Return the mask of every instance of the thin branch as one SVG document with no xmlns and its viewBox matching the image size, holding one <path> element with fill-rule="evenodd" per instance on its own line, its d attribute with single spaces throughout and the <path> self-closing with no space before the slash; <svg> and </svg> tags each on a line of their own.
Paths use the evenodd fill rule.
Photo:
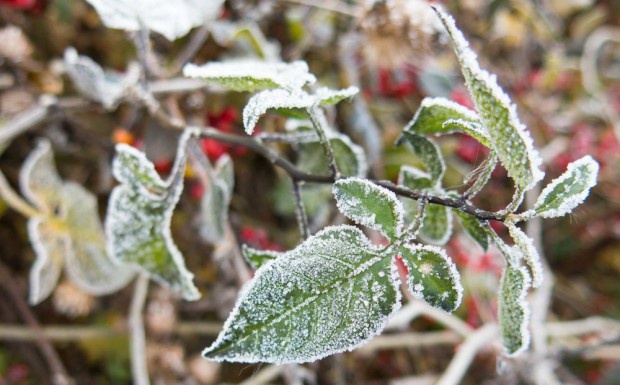
<svg viewBox="0 0 620 385">
<path fill-rule="evenodd" d="M 185 46 L 180 53 L 174 60 L 169 71 L 169 74 L 175 74 L 181 70 L 185 64 L 191 60 L 203 45 L 209 36 L 209 32 L 210 28 L 209 24 L 205 23 L 199 29 L 194 32 L 190 38 L 189 42 Z"/>
<path fill-rule="evenodd" d="M 142 314 L 148 290 L 149 276 L 147 272 L 141 272 L 136 281 L 130 309 L 129 319 L 131 354 L 131 363 L 133 382 L 136 385 L 150 385 L 146 360 L 145 332 Z"/>
<path fill-rule="evenodd" d="M 52 373 L 52 383 L 56 385 L 72 385 L 74 382 L 68 374 L 60 358 L 49 341 L 46 339 L 36 318 L 22 296 L 17 290 L 17 284 L 9 270 L 4 264 L 0 262 L 0 286 L 4 286 L 4 291 L 10 295 L 18 313 L 19 313 L 21 318 L 25 321 L 32 333 L 35 341 L 48 364 Z"/>
<path fill-rule="evenodd" d="M 127 336 L 129 332 L 129 328 L 123 327 L 89 326 L 67 325 L 48 325 L 46 326 L 40 326 L 40 331 L 43 337 L 52 342 L 65 342 L 114 338 Z M 189 321 L 181 322 L 175 326 L 175 333 L 181 336 L 192 336 L 196 335 L 215 336 L 219 334 L 222 329 L 223 325 L 217 322 L 204 322 Z M 14 325 L 0 324 L 0 340 L 7 341 L 35 341 L 40 337 L 30 326 L 24 325 Z"/>
<path fill-rule="evenodd" d="M 481 349 L 487 344 L 496 338 L 498 329 L 496 324 L 486 324 L 470 335 L 460 347 L 457 353 L 453 358 L 446 370 L 435 385 L 453 385 L 460 384 L 462 379 L 474 358 Z"/>
<path fill-rule="evenodd" d="M 424 332 L 420 333 L 414 332 L 401 333 L 388 335 L 383 335 L 376 337 L 372 341 L 355 351 L 362 354 L 368 354 L 380 350 L 387 350 L 403 348 L 408 348 L 425 346 L 448 345 L 453 345 L 462 341 L 463 337 L 454 331 L 446 330 L 447 331 L 429 332 Z"/>
<path fill-rule="evenodd" d="M 420 316 L 426 316 L 465 337 L 471 335 L 474 329 L 459 318 L 449 313 L 433 307 L 421 300 L 414 299 L 404 306 L 392 317 L 385 330 L 393 330 L 405 328 L 416 318 Z"/>
<path fill-rule="evenodd" d="M 334 180 L 339 179 L 341 175 L 338 169 L 335 159 L 333 149 L 326 134 L 329 128 L 324 112 L 318 106 L 314 106 L 307 109 L 307 112 L 318 136 L 328 162 L 330 173 Z"/>
<path fill-rule="evenodd" d="M 307 239 L 310 235 L 309 225 L 308 220 L 302 198 L 301 191 L 301 182 L 297 180 L 291 178 L 291 181 L 295 199 L 296 207 L 296 215 L 298 223 L 300 229 L 300 233 L 303 239 Z"/>
</svg>

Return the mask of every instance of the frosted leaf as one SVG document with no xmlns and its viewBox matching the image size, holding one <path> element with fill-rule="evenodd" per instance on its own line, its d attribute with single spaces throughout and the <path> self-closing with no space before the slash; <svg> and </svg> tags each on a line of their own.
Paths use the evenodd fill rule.
<svg viewBox="0 0 620 385">
<path fill-rule="evenodd" d="M 76 183 L 62 181 L 58 175 L 54 163 L 52 150 L 49 142 L 44 141 L 28 156 L 20 173 L 20 185 L 24 196 L 36 206 L 40 215 L 28 220 L 28 234 L 36 254 L 37 258 L 30 271 L 30 290 L 29 301 L 33 304 L 39 303 L 49 296 L 58 281 L 63 265 L 69 279 L 82 290 L 93 295 L 109 294 L 125 286 L 136 273 L 128 266 L 118 264 L 106 254 L 104 235 L 98 214 L 96 198 L 92 194 Z"/>
<path fill-rule="evenodd" d="M 427 170 L 436 186 L 440 186 L 446 167 L 443 157 L 438 147 L 434 142 L 427 138 L 407 131 L 402 132 L 402 139 L 398 142 L 406 141 L 413 151 L 420 159 Z"/>
<path fill-rule="evenodd" d="M 399 248 L 398 252 L 409 271 L 407 277 L 407 281 L 409 289 L 414 296 L 425 301 L 431 305 L 448 312 L 454 311 L 461 303 L 463 288 L 460 281 L 460 275 L 453 261 L 448 257 L 443 249 L 434 246 L 412 245 L 407 244 Z"/>
<path fill-rule="evenodd" d="M 253 279 L 243 291 L 217 340 L 203 352 L 204 357 L 217 361 L 287 363 L 295 362 L 300 363 L 317 360 L 331 354 L 348 351 L 360 346 L 382 331 L 391 315 L 400 307 L 400 296 L 398 276 L 392 273 L 393 254 L 387 249 L 380 249 L 372 244 L 359 229 L 349 226 L 328 227 L 308 239 L 296 248 L 263 265 L 257 271 Z"/>
<path fill-rule="evenodd" d="M 479 116 L 473 111 L 459 104 L 444 98 L 438 97 L 426 97 L 422 102 L 413 118 L 407 125 L 404 130 L 422 135 L 441 134 L 446 134 L 458 132 L 463 132 L 473 137 L 486 146 L 489 146 L 489 132 L 481 125 Z"/>
<path fill-rule="evenodd" d="M 420 238 L 429 243 L 439 245 L 443 245 L 448 241 L 452 234 L 452 210 L 445 206 L 434 204 L 427 204 L 425 208 L 425 213 L 422 226 L 419 232 Z M 399 175 L 398 184 L 411 189 L 426 192 L 444 194 L 443 189 L 439 188 L 431 179 L 430 174 L 413 167 L 405 165 L 401 167 Z M 417 211 L 417 205 L 412 205 L 406 204 L 406 210 L 411 218 Z"/>
<path fill-rule="evenodd" d="M 483 126 L 487 128 L 491 138 L 492 147 L 498 154 L 500 160 L 515 183 L 521 191 L 526 191 L 543 178 L 544 174 L 540 169 L 542 160 L 533 146 L 533 142 L 526 128 L 518 119 L 516 108 L 504 91 L 499 87 L 495 76 L 480 68 L 476 55 L 470 48 L 462 33 L 456 26 L 453 18 L 438 8 L 434 8 L 452 40 L 468 88 Z"/>
<path fill-rule="evenodd" d="M 469 183 L 473 179 L 475 179 L 473 183 L 467 191 L 468 197 L 472 198 L 478 194 L 486 185 L 491 178 L 494 170 L 497 166 L 498 160 L 497 154 L 492 149 L 489 154 L 487 159 L 467 177 L 465 183 Z"/>
<path fill-rule="evenodd" d="M 243 110 L 243 121 L 246 133 L 251 135 L 257 123 L 261 116 L 271 109 L 303 109 L 308 108 L 315 104 L 315 98 L 303 91 L 299 90 L 292 92 L 278 88 L 276 89 L 271 89 L 259 92 L 250 99 Z"/>
<path fill-rule="evenodd" d="M 228 212 L 234 186 L 234 173 L 232 159 L 226 153 L 218 159 L 215 169 L 211 173 L 207 172 L 207 176 L 209 179 L 209 185 L 205 187 L 205 191 L 201 201 L 201 235 L 207 241 L 213 244 L 218 244 L 225 240 L 228 227 Z"/>
<path fill-rule="evenodd" d="M 546 218 L 560 217 L 570 212 L 585 200 L 589 193 L 591 188 L 596 185 L 599 168 L 598 163 L 590 156 L 586 156 L 569 164 L 566 171 L 559 177 L 555 179 L 546 186 L 541 193 L 536 202 L 533 209 L 523 214 L 524 217 L 538 216 Z"/>
<path fill-rule="evenodd" d="M 281 252 L 269 250 L 260 250 L 252 248 L 244 244 L 242 247 L 242 253 L 251 266 L 257 269 L 261 267 L 268 262 L 276 259 L 285 254 L 284 252 Z"/>
<path fill-rule="evenodd" d="M 459 222 L 466 233 L 482 247 L 484 251 L 488 251 L 489 242 L 489 238 L 488 234 L 483 225 L 477 218 L 469 214 L 463 212 L 459 210 L 455 210 Z"/>
<path fill-rule="evenodd" d="M 333 105 L 338 103 L 346 99 L 349 99 L 359 93 L 359 88 L 352 86 L 345 89 L 334 90 L 328 88 L 322 87 L 317 90 L 314 95 L 316 99 L 315 103 L 322 105 Z"/>
<path fill-rule="evenodd" d="M 529 346 L 530 336 L 528 326 L 530 313 L 529 306 L 526 299 L 527 291 L 530 285 L 530 277 L 525 267 L 508 263 L 504 268 L 500 282 L 499 292 L 498 315 L 503 346 L 506 354 L 510 356 L 515 356 L 526 350 Z"/>
<path fill-rule="evenodd" d="M 188 128 L 180 138 L 175 162 L 169 178 L 164 181 L 156 173 L 153 165 L 142 152 L 128 145 L 120 144 L 116 147 L 117 155 L 113 163 L 113 174 L 122 183 L 113 189 L 109 202 L 106 223 L 106 233 L 108 237 L 108 248 L 113 256 L 124 262 L 132 264 L 148 272 L 158 281 L 180 291 L 186 300 L 196 300 L 200 295 L 193 283 L 193 274 L 187 270 L 183 256 L 174 243 L 170 231 L 171 217 L 183 188 L 183 175 L 185 170 L 187 141 L 198 132 Z"/>
<path fill-rule="evenodd" d="M 289 63 L 279 62 L 271 62 L 245 59 L 225 62 L 211 62 L 201 66 L 187 64 L 183 70 L 184 76 L 203 79 L 211 83 L 217 84 L 229 90 L 253 92 L 273 88 L 284 88 L 288 90 L 298 90 L 305 85 L 314 83 L 317 79 L 309 71 L 307 64 L 303 60 Z"/>
<path fill-rule="evenodd" d="M 125 94 L 129 88 L 137 83 L 140 75 L 140 71 L 138 65 L 130 65 L 127 70 L 126 74 L 111 72 L 105 72 L 96 62 L 85 56 L 80 56 L 74 48 L 68 48 L 64 54 L 64 61 L 65 69 L 78 91 L 88 98 L 102 104 L 105 108 L 110 109 L 115 108 L 119 101 Z"/>
<path fill-rule="evenodd" d="M 159 33 L 172 41 L 187 34 L 191 29 L 217 17 L 224 0 L 181 0 L 177 1 L 159 0 L 87 0 L 96 10 L 103 22 L 108 28 L 121 29 L 128 31 L 137 31 L 144 27 Z"/>
<path fill-rule="evenodd" d="M 32 218 L 28 222 L 28 235 L 31 243 L 36 254 L 36 259 L 30 271 L 29 278 L 29 300 L 30 304 L 35 305 L 46 299 L 52 292 L 56 286 L 61 273 L 64 262 L 64 253 L 66 249 L 65 238 L 56 235 L 51 225 L 47 224 L 43 217 Z"/>
<path fill-rule="evenodd" d="M 368 169 L 365 153 L 362 147 L 352 142 L 349 137 L 343 134 L 334 132 L 330 132 L 328 135 L 336 163 L 338 169 L 343 176 L 350 176 L 365 177 Z M 314 137 L 312 141 L 301 143 L 298 146 L 298 159 L 297 163 L 301 169 L 309 173 L 324 175 L 329 174 L 329 166 L 322 146 L 318 140 L 318 137 Z"/>
<path fill-rule="evenodd" d="M 260 117 L 269 110 L 283 110 L 306 109 L 319 105 L 328 105 L 333 104 L 350 97 L 358 92 L 357 87 L 351 87 L 343 90 L 331 90 L 324 88 L 319 89 L 316 94 L 309 94 L 300 89 L 294 90 L 287 90 L 280 88 L 264 90 L 253 96 L 248 102 L 243 111 L 243 120 L 246 133 L 251 135 Z"/>
<path fill-rule="evenodd" d="M 537 289 L 542 284 L 543 278 L 543 271 L 539 254 L 536 248 L 535 248 L 533 240 L 528 236 L 512 222 L 506 222 L 510 234 L 519 250 L 520 250 L 525 262 L 529 267 L 532 279 L 532 286 Z"/>
<path fill-rule="evenodd" d="M 394 193 L 367 180 L 354 177 L 337 180 L 333 186 L 333 193 L 336 199 L 338 209 L 346 216 L 357 223 L 374 229 L 380 232 L 390 240 L 395 240 L 400 236 L 403 230 L 403 220 L 404 210 L 402 204 L 398 199 Z"/>
</svg>

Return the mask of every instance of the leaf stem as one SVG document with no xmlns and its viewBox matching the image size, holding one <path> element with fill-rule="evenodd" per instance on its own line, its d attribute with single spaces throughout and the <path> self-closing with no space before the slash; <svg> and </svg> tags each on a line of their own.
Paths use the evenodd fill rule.
<svg viewBox="0 0 620 385">
<path fill-rule="evenodd" d="M 39 211 L 29 204 L 24 200 L 11 188 L 2 172 L 0 172 L 0 196 L 5 202 L 9 206 L 23 215 L 28 218 L 31 218 L 42 215 Z"/>
<path fill-rule="evenodd" d="M 309 228 L 308 220 L 301 194 L 301 181 L 291 178 L 292 185 L 295 198 L 296 208 L 296 215 L 298 222 L 300 230 L 301 235 L 304 240 L 308 238 L 311 234 Z"/>
<path fill-rule="evenodd" d="M 308 115 L 319 137 L 320 142 L 323 147 L 325 155 L 328 161 L 331 176 L 336 180 L 340 178 L 341 176 L 336 163 L 334 153 L 326 133 L 329 128 L 325 115 L 319 106 L 314 106 L 307 109 Z"/>
<path fill-rule="evenodd" d="M 133 382 L 136 385 L 148 385 L 150 384 L 146 360 L 145 334 L 142 314 L 144 307 L 148 290 L 149 276 L 147 272 L 141 272 L 136 281 L 130 309 L 129 320 L 130 336 L 131 358 L 131 363 Z"/>
</svg>

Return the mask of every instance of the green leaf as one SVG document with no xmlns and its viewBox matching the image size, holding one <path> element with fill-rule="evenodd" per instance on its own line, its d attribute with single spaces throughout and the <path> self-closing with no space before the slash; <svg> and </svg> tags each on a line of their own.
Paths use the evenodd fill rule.
<svg viewBox="0 0 620 385">
<path fill-rule="evenodd" d="M 205 189 L 201 202 L 201 236 L 207 241 L 213 244 L 218 244 L 226 240 L 228 225 L 228 212 L 234 186 L 234 175 L 232 159 L 226 153 L 218 159 L 214 170 L 210 172 L 206 172 L 209 184 Z"/>
<path fill-rule="evenodd" d="M 434 204 L 427 204 L 425 208 L 425 213 L 422 226 L 419 233 L 420 238 L 427 242 L 439 245 L 445 244 L 449 239 L 452 234 L 452 210 L 445 206 Z M 398 184 L 411 189 L 433 193 L 443 194 L 445 192 L 440 188 L 436 187 L 429 174 L 416 168 L 406 165 L 401 167 L 399 175 Z M 409 215 L 417 213 L 417 205 L 413 205 L 405 204 L 406 211 Z"/>
<path fill-rule="evenodd" d="M 567 170 L 559 177 L 555 179 L 545 187 L 538 198 L 533 209 L 521 215 L 526 217 L 538 216 L 546 218 L 560 217 L 570 212 L 584 201 L 589 194 L 591 188 L 596 185 L 599 168 L 598 163 L 590 156 L 586 156 L 569 164 Z"/>
<path fill-rule="evenodd" d="M 316 94 L 309 94 L 300 89 L 294 89 L 290 90 L 281 88 L 271 89 L 262 91 L 253 96 L 248 102 L 243 111 L 243 119 L 245 130 L 248 135 L 252 134 L 253 130 L 261 116 L 270 110 L 280 111 L 281 110 L 291 110 L 308 109 L 317 105 L 330 105 L 355 95 L 359 90 L 355 87 L 351 87 L 341 90 L 331 90 L 324 88 L 317 90 Z"/>
<path fill-rule="evenodd" d="M 515 356 L 526 350 L 529 346 L 530 334 L 528 328 L 530 311 L 526 298 L 527 291 L 530 285 L 530 277 L 525 267 L 507 263 L 504 269 L 500 281 L 499 293 L 498 316 L 504 349 L 507 355 L 511 356 Z"/>
<path fill-rule="evenodd" d="M 306 84 L 313 84 L 317 79 L 308 72 L 308 66 L 303 60 L 290 63 L 278 62 L 270 62 L 255 60 L 239 60 L 226 62 L 210 62 L 202 66 L 187 64 L 183 69 L 184 76 L 203 79 L 211 83 L 217 84 L 229 90 L 254 92 L 274 88 L 283 88 L 289 90 L 299 90 Z"/>
<path fill-rule="evenodd" d="M 293 362 L 302 363 L 316 360 L 335 353 L 351 350 L 365 343 L 383 329 L 389 318 L 400 306 L 399 280 L 390 273 L 392 254 L 373 245 L 359 229 L 349 226 L 328 227 L 308 239 L 293 250 L 262 266 L 241 296 L 214 344 L 202 352 L 204 356 L 215 361 L 288 363 Z"/>
<path fill-rule="evenodd" d="M 363 148 L 353 143 L 348 136 L 339 133 L 331 132 L 328 135 L 338 169 L 343 176 L 350 176 L 365 177 L 367 172 L 367 166 L 366 157 Z M 329 172 L 328 162 L 323 152 L 324 150 L 317 137 L 313 142 L 306 142 L 298 144 L 298 159 L 297 163 L 301 169 L 309 173 L 327 175 Z"/>
<path fill-rule="evenodd" d="M 338 209 L 345 215 L 357 223 L 374 229 L 380 232 L 390 240 L 395 240 L 400 236 L 403 230 L 403 216 L 404 210 L 402 204 L 398 199 L 394 193 L 367 180 L 354 177 L 337 180 L 333 186 L 333 193 L 336 199 Z"/>
<path fill-rule="evenodd" d="M 446 167 L 441 153 L 438 147 L 434 142 L 427 138 L 407 131 L 402 132 L 402 139 L 406 141 L 410 146 L 415 154 L 419 157 L 425 167 L 430 174 L 432 180 L 436 186 L 440 186 Z"/>
<path fill-rule="evenodd" d="M 438 8 L 434 8 L 451 38 L 468 88 L 483 126 L 487 128 L 491 139 L 492 147 L 497 153 L 508 174 L 514 181 L 520 191 L 527 191 L 543 178 L 544 174 L 540 169 L 542 161 L 533 146 L 533 142 L 524 125 L 519 121 L 515 107 L 503 90 L 499 87 L 495 76 L 480 68 L 475 54 L 470 48 L 462 33 L 456 26 L 453 18 Z"/>
<path fill-rule="evenodd" d="M 192 130 L 186 130 L 180 138 L 174 167 L 169 178 L 164 181 L 156 173 L 153 165 L 142 152 L 130 146 L 122 144 L 116 146 L 117 154 L 113 164 L 113 174 L 122 183 L 112 191 L 108 205 L 108 212 L 106 222 L 106 233 L 108 237 L 108 249 L 121 261 L 135 265 L 148 272 L 158 281 L 180 291 L 186 300 L 196 300 L 200 295 L 193 283 L 193 274 L 187 270 L 183 256 L 174 243 L 170 231 L 172 214 L 182 191 L 186 157 L 186 146 L 189 139 L 198 133 Z"/>
<path fill-rule="evenodd" d="M 437 97 L 427 97 L 422 102 L 413 118 L 407 125 L 404 130 L 421 135 L 429 135 L 446 134 L 458 132 L 463 132 L 473 137 L 486 146 L 489 146 L 489 134 L 486 129 L 482 126 L 478 115 L 473 111 L 457 103 L 451 101 L 445 98 Z"/>
<path fill-rule="evenodd" d="M 30 272 L 30 304 L 37 304 L 46 299 L 55 287 L 64 266 L 68 278 L 80 289 L 92 295 L 102 295 L 114 292 L 125 286 L 133 277 L 135 273 L 129 266 L 119 264 L 107 254 L 103 230 L 98 214 L 96 197 L 75 182 L 63 182 L 58 175 L 54 163 L 52 150 L 49 142 L 44 141 L 28 156 L 20 173 L 20 184 L 24 196 L 36 206 L 40 215 L 30 218 L 28 224 L 28 234 L 36 254 L 37 258 Z"/>
<path fill-rule="evenodd" d="M 252 248 L 244 244 L 242 247 L 242 253 L 251 266 L 257 269 L 263 266 L 263 265 L 284 255 L 286 253 L 269 250 L 260 250 Z"/>
<path fill-rule="evenodd" d="M 520 250 L 524 260 L 530 269 L 532 280 L 532 286 L 537 289 L 542 284 L 543 278 L 543 270 L 540 259 L 540 255 L 535 247 L 532 239 L 528 236 L 512 222 L 506 222 L 510 234 L 519 250 Z"/>
<path fill-rule="evenodd" d="M 455 210 L 459 222 L 466 233 L 482 247 L 484 251 L 488 251 L 489 241 L 489 237 L 482 223 L 475 217 L 469 214 L 463 212 L 459 210 Z"/>
<path fill-rule="evenodd" d="M 407 277 L 407 281 L 409 289 L 414 296 L 425 301 L 431 305 L 448 312 L 454 311 L 461 303 L 463 289 L 460 280 L 460 276 L 452 260 L 448 257 L 443 249 L 431 246 L 413 245 L 407 244 L 399 248 L 398 252 L 409 271 Z"/>
</svg>

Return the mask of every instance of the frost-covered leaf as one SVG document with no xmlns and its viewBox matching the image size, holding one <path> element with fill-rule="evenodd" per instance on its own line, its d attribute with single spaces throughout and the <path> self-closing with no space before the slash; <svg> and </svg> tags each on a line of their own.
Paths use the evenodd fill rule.
<svg viewBox="0 0 620 385">
<path fill-rule="evenodd" d="M 276 251 L 268 250 L 260 250 L 252 248 L 244 244 L 242 247 L 242 254 L 250 264 L 256 269 L 261 267 L 268 262 L 276 259 L 286 253 Z"/>
<path fill-rule="evenodd" d="M 235 91 L 247 91 L 252 92 L 274 88 L 283 88 L 289 90 L 298 90 L 306 84 L 313 84 L 317 79 L 309 71 L 307 64 L 303 60 L 289 63 L 252 60 L 238 60 L 225 62 L 211 62 L 201 66 L 197 66 L 193 64 L 187 64 L 183 70 L 184 75 L 188 77 L 203 79 L 211 83 L 218 84 L 227 89 Z"/>
<path fill-rule="evenodd" d="M 520 250 L 525 262 L 528 266 L 531 272 L 532 284 L 533 288 L 537 288 L 542 284 L 543 278 L 543 271 L 540 259 L 540 255 L 535 247 L 532 239 L 528 236 L 512 222 L 507 222 L 507 226 L 510 234 L 519 250 Z"/>
<path fill-rule="evenodd" d="M 504 349 L 507 355 L 511 356 L 515 356 L 527 349 L 529 345 L 530 337 L 528 327 L 530 311 L 526 298 L 527 291 L 530 285 L 530 277 L 525 267 L 507 263 L 504 269 L 500 280 L 498 310 L 498 316 Z"/>
<path fill-rule="evenodd" d="M 483 225 L 477 218 L 469 214 L 463 212 L 459 210 L 455 210 L 459 222 L 466 233 L 482 247 L 484 251 L 488 250 L 489 243 L 489 239 L 488 234 Z"/>
<path fill-rule="evenodd" d="M 205 357 L 218 361 L 288 363 L 313 361 L 335 353 L 351 350 L 363 344 L 383 330 L 389 318 L 400 306 L 400 295 L 398 277 L 392 273 L 393 254 L 372 244 L 359 229 L 350 226 L 328 227 L 309 238 L 295 249 L 262 266 L 257 272 L 252 282 L 246 287 L 214 344 L 202 352 Z"/>
<path fill-rule="evenodd" d="M 434 142 L 427 138 L 407 131 L 402 132 L 402 140 L 409 144 L 413 151 L 420 159 L 426 169 L 429 173 L 433 182 L 438 186 L 440 185 L 446 168 L 443 157 L 438 147 Z"/>
<path fill-rule="evenodd" d="M 327 105 L 336 103 L 351 96 L 356 94 L 359 90 L 355 87 L 351 87 L 343 90 L 331 90 L 323 88 L 319 89 L 316 94 L 309 94 L 300 89 L 290 91 L 282 88 L 270 89 L 262 91 L 253 96 L 248 102 L 243 111 L 243 120 L 246 133 L 251 135 L 260 117 L 269 110 L 289 110 L 308 109 L 317 105 Z"/>
<path fill-rule="evenodd" d="M 367 180 L 354 177 L 345 179 L 341 179 L 335 182 L 333 186 L 333 193 L 336 199 L 338 209 L 345 215 L 357 223 L 374 229 L 380 232 L 390 240 L 394 240 L 400 236 L 403 230 L 403 220 L 404 210 L 402 204 L 398 199 L 394 193 Z"/>
<path fill-rule="evenodd" d="M 205 191 L 201 201 L 201 234 L 206 241 L 217 244 L 225 240 L 228 227 L 228 212 L 234 186 L 234 175 L 232 159 L 226 153 L 219 158 L 215 167 L 211 172 L 207 172 L 207 176 L 209 184 L 205 187 Z"/>
<path fill-rule="evenodd" d="M 187 34 L 191 29 L 217 17 L 224 0 L 180 0 L 176 1 L 162 0 L 87 0 L 96 10 L 103 22 L 108 28 L 121 29 L 128 31 L 139 31 L 143 26 L 161 34 L 169 40 L 174 40 Z"/>
<path fill-rule="evenodd" d="M 445 244 L 449 239 L 452 234 L 452 210 L 445 206 L 434 204 L 427 204 L 425 208 L 425 214 L 423 220 L 423 224 L 419 232 L 420 238 L 427 242 L 439 245 Z M 424 191 L 439 194 L 444 194 L 443 190 L 436 185 L 431 179 L 430 174 L 413 167 L 405 165 L 401 167 L 399 175 L 398 184 L 413 190 Z M 417 211 L 417 205 L 412 205 L 406 204 L 406 210 L 411 217 Z"/>
<path fill-rule="evenodd" d="M 569 164 L 567 170 L 559 177 L 555 179 L 544 188 L 537 200 L 533 209 L 523 214 L 524 217 L 533 216 L 538 216 L 546 218 L 560 217 L 570 212 L 585 200 L 589 194 L 590 190 L 597 182 L 597 178 L 599 170 L 599 164 L 590 156 L 586 156 Z"/>
<path fill-rule="evenodd" d="M 408 275 L 407 280 L 408 286 L 414 296 L 425 301 L 431 305 L 448 312 L 454 311 L 461 303 L 463 289 L 460 280 L 460 276 L 453 261 L 448 257 L 443 249 L 433 246 L 411 245 L 407 244 L 399 248 L 398 252 L 408 269 Z"/>
<path fill-rule="evenodd" d="M 30 272 L 30 303 L 36 304 L 48 297 L 55 287 L 64 265 L 67 276 L 77 286 L 89 294 L 102 295 L 111 293 L 126 285 L 135 273 L 129 266 L 116 263 L 106 252 L 104 234 L 98 214 L 96 197 L 76 183 L 62 181 L 57 173 L 50 144 L 46 141 L 40 143 L 36 149 L 28 156 L 20 173 L 20 186 L 24 195 L 37 209 L 41 215 L 28 219 L 28 234 L 36 254 L 37 258 Z"/>
<path fill-rule="evenodd" d="M 413 118 L 407 125 L 404 130 L 412 132 L 420 135 L 447 134 L 457 132 L 463 132 L 473 137 L 486 146 L 490 146 L 489 139 L 489 133 L 481 124 L 479 117 L 475 112 L 457 103 L 451 101 L 445 98 L 437 97 L 427 97 L 422 102 Z"/>
<path fill-rule="evenodd" d="M 487 128 L 491 138 L 492 147 L 497 153 L 509 176 L 514 180 L 520 191 L 526 191 L 543 178 L 544 174 L 540 169 L 542 161 L 533 146 L 533 142 L 524 125 L 519 121 L 515 107 L 503 90 L 499 87 L 495 76 L 480 68 L 476 55 L 470 48 L 462 33 L 456 26 L 453 18 L 436 7 L 435 9 L 452 40 L 468 88 L 483 126 Z"/>
<path fill-rule="evenodd" d="M 96 62 L 85 56 L 80 56 L 74 48 L 68 48 L 64 54 L 64 60 L 65 68 L 75 87 L 85 96 L 90 99 L 101 103 L 105 108 L 110 109 L 114 108 L 129 88 L 137 83 L 139 79 L 140 71 L 138 66 L 133 64 L 128 67 L 126 74 L 111 72 L 105 72 Z"/>
<path fill-rule="evenodd" d="M 108 237 L 108 248 L 115 257 L 124 262 L 133 264 L 150 273 L 156 280 L 180 291 L 185 299 L 190 300 L 199 298 L 199 293 L 193 282 L 193 274 L 186 269 L 183 256 L 174 243 L 170 232 L 171 216 L 183 189 L 183 176 L 186 160 L 186 145 L 190 137 L 197 134 L 192 130 L 186 130 L 180 138 L 174 167 L 169 178 L 164 181 L 157 174 L 153 165 L 142 152 L 130 146 L 122 144 L 116 146 L 117 154 L 113 164 L 113 174 L 122 183 L 112 191 L 108 206 L 108 212 L 106 220 L 106 233 Z"/>
<path fill-rule="evenodd" d="M 328 135 L 338 169 L 343 176 L 350 176 L 365 177 L 367 172 L 367 166 L 366 157 L 363 148 L 352 142 L 348 136 L 331 131 Z M 322 145 L 318 141 L 318 137 L 314 137 L 312 142 L 299 143 L 298 148 L 298 159 L 297 163 L 301 169 L 309 173 L 323 175 L 327 175 L 329 172 L 328 162 L 324 154 Z"/>
</svg>

